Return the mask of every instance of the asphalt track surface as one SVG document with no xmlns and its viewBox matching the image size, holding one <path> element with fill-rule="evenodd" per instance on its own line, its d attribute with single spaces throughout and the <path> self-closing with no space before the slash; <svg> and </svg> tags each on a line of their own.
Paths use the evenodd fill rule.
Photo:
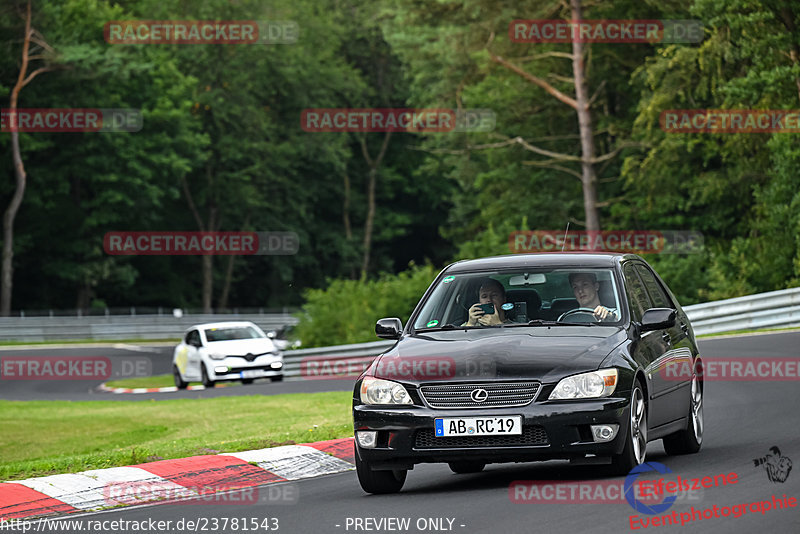
<svg viewBox="0 0 800 534">
<path fill-rule="evenodd" d="M 66 521 L 82 521 L 85 529 L 88 520 L 173 521 L 163 532 L 276 532 L 292 533 L 401 532 L 520 533 L 610 533 L 631 532 L 630 516 L 644 517 L 625 502 L 608 504 L 588 503 L 515 503 L 510 500 L 509 486 L 517 480 L 623 481 L 624 477 L 610 478 L 601 466 L 579 466 L 557 461 L 538 463 L 489 465 L 481 474 L 453 475 L 445 465 L 418 465 L 409 475 L 402 493 L 385 496 L 365 495 L 358 485 L 355 471 L 295 482 L 298 495 L 296 504 L 252 504 L 156 505 L 69 516 Z M 737 505 L 784 496 L 800 499 L 800 467 L 795 467 L 784 483 L 771 482 L 763 468 L 754 466 L 753 459 L 764 456 L 776 444 L 784 455 L 800 466 L 800 389 L 797 382 L 719 382 L 706 382 L 705 397 L 705 434 L 702 450 L 696 455 L 666 457 L 660 441 L 649 443 L 647 460 L 665 464 L 673 473 L 669 477 L 696 478 L 736 472 L 739 478 L 736 484 L 702 490 L 689 499 L 677 501 L 667 513 Z M 749 510 L 743 515 L 696 520 L 683 525 L 639 527 L 638 532 L 770 532 L 781 533 L 800 532 L 800 501 L 797 507 L 762 512 Z M 800 332 L 699 341 L 703 357 L 796 357 L 800 352 Z M 214 518 L 220 523 L 224 518 L 263 522 L 265 518 L 277 518 L 278 529 L 255 530 L 212 528 Z M 376 521 L 407 517 L 410 521 L 408 529 L 377 528 L 374 522 L 355 523 L 368 517 Z M 175 525 L 179 520 L 200 521 L 191 529 Z M 77 525 L 49 532 L 79 532 Z M 198 392 L 202 397 L 219 392 Z M 426 521 L 439 518 L 439 524 Z"/>
<path fill-rule="evenodd" d="M 74 401 L 97 400 L 131 400 L 135 401 L 189 398 L 206 398 L 242 395 L 271 395 L 285 393 L 303 393 L 329 391 L 352 391 L 354 379 L 310 380 L 297 380 L 272 383 L 271 381 L 262 379 L 246 386 L 236 382 L 234 387 L 218 387 L 208 390 L 190 390 L 170 392 L 134 394 L 116 394 L 97 390 L 103 380 L 10 380 L 0 376 L 0 400 L 67 400 Z M 113 368 L 123 361 L 147 363 L 152 375 L 170 374 L 173 347 L 157 347 L 142 345 L 117 344 L 111 347 L 57 348 L 40 347 L 20 349 L 0 348 L 0 370 L 4 358 L 25 359 L 55 357 L 104 357 L 110 359 Z"/>
</svg>

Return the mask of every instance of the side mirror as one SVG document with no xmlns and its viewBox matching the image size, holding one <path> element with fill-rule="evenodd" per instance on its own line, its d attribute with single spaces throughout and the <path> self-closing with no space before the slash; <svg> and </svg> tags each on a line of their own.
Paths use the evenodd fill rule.
<svg viewBox="0 0 800 534">
<path fill-rule="evenodd" d="M 375 332 L 378 337 L 384 339 L 399 339 L 402 328 L 402 321 L 398 318 L 382 318 L 377 321 L 375 328 Z"/>
<path fill-rule="evenodd" d="M 273 331 L 268 332 L 267 335 L 268 338 L 272 339 L 276 338 L 276 331 L 273 330 Z"/>
<path fill-rule="evenodd" d="M 650 308 L 644 314 L 641 323 L 641 332 L 665 329 L 673 327 L 676 323 L 676 310 L 669 308 Z"/>
</svg>

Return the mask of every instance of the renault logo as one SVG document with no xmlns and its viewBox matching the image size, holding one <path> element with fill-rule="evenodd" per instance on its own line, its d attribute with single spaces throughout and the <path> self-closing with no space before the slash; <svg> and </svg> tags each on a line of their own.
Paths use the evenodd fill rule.
<svg viewBox="0 0 800 534">
<path fill-rule="evenodd" d="M 483 389 L 476 389 L 471 392 L 471 399 L 475 402 L 483 402 L 487 400 L 488 396 L 488 392 Z"/>
</svg>

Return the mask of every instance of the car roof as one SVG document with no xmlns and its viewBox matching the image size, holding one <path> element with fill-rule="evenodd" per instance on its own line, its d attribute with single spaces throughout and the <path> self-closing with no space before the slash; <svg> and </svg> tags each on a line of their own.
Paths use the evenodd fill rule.
<svg viewBox="0 0 800 534">
<path fill-rule="evenodd" d="M 187 331 L 195 329 L 203 329 L 222 328 L 235 327 L 258 326 L 253 323 L 249 321 L 227 321 L 225 322 L 219 322 L 198 324 L 194 325 L 187 329 Z"/>
<path fill-rule="evenodd" d="M 498 270 L 512 268 L 537 267 L 574 267 L 597 268 L 610 268 L 625 259 L 641 258 L 634 254 L 582 252 L 565 252 L 559 253 L 508 254 L 471 260 L 463 260 L 452 264 L 445 269 L 448 274 L 484 270 Z"/>
</svg>

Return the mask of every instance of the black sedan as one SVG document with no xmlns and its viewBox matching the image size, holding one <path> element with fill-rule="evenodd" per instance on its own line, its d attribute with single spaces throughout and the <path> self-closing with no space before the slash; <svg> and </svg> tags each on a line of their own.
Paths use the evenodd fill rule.
<svg viewBox="0 0 800 534">
<path fill-rule="evenodd" d="M 362 488 L 368 493 L 391 493 L 401 490 L 409 470 L 419 463 L 444 462 L 456 473 L 480 472 L 487 463 L 567 459 L 577 463 L 609 464 L 614 473 L 624 474 L 645 461 L 647 443 L 662 438 L 667 454 L 698 453 L 703 435 L 702 364 L 690 322 L 669 288 L 645 261 L 637 255 L 568 253 L 504 256 L 457 262 L 444 269 L 426 292 L 404 328 L 398 318 L 381 319 L 375 327 L 378 337 L 399 340 L 392 348 L 376 358 L 355 384 L 353 403 L 357 474 Z"/>
</svg>

